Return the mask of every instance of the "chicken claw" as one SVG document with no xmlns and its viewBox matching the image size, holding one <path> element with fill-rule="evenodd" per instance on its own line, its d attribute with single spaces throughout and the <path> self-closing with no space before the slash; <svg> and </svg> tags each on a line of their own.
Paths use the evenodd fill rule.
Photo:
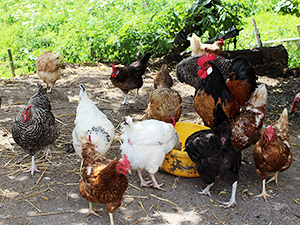
<svg viewBox="0 0 300 225">
<path fill-rule="evenodd" d="M 159 190 L 166 191 L 166 190 L 160 187 L 163 186 L 163 182 L 162 184 L 158 184 L 153 173 L 152 175 L 150 172 L 150 176 L 152 180 L 152 182 L 151 187 L 152 185 L 154 189 L 155 188 Z"/>
<path fill-rule="evenodd" d="M 211 196 L 210 191 L 209 191 L 211 187 L 212 187 L 214 183 L 207 185 L 205 189 L 200 192 L 198 192 L 199 194 L 204 195 Z"/>
<path fill-rule="evenodd" d="M 275 174 L 266 182 L 267 184 L 274 180 L 275 180 L 276 185 L 278 185 L 278 176 L 279 172 L 275 172 Z"/>
<path fill-rule="evenodd" d="M 31 175 L 33 175 L 36 170 L 36 172 L 40 172 L 37 168 L 35 163 L 34 160 L 34 156 L 32 156 L 32 163 L 30 169 L 29 169 L 23 172 L 31 172 Z"/>
<path fill-rule="evenodd" d="M 267 193 L 265 187 L 265 181 L 266 181 L 264 178 L 263 183 L 263 189 L 261 194 L 254 196 L 257 197 L 263 197 L 267 203 L 267 197 L 269 197 L 274 198 L 268 194 Z"/>
<path fill-rule="evenodd" d="M 86 216 L 90 216 L 88 215 L 92 214 L 100 218 L 102 217 L 94 211 L 96 211 L 93 207 L 92 204 L 92 202 L 89 202 L 89 208 L 88 212 Z M 98 211 L 102 211 L 102 209 L 98 210 Z"/>
<path fill-rule="evenodd" d="M 216 201 L 220 203 L 225 206 L 224 207 L 224 208 L 228 208 L 236 206 L 236 201 L 231 201 L 231 200 L 228 202 L 217 201 L 219 200 Z"/>
</svg>

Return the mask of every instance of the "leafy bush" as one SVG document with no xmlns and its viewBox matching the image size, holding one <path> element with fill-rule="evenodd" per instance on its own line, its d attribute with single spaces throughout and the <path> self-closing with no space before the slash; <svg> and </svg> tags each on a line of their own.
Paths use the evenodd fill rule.
<svg viewBox="0 0 300 225">
<path fill-rule="evenodd" d="M 100 61 L 107 62 L 117 62 L 128 63 L 132 61 L 138 53 L 142 55 L 147 51 L 151 51 L 154 55 L 161 56 L 171 50 L 174 36 L 184 25 L 183 21 L 190 19 L 192 14 L 190 10 L 193 0 L 128 0 L 107 1 L 103 0 L 84 0 L 80 1 L 70 0 L 63 0 L 51 1 L 41 0 L 37 1 L 33 0 L 8 0 L 0 2 L 0 23 L 2 28 L 0 32 L 0 77 L 11 77 L 8 59 L 7 48 L 11 48 L 13 55 L 17 75 L 35 72 L 35 59 L 45 50 L 59 51 L 65 60 L 71 63 Z M 296 32 L 286 20 L 294 21 L 294 17 L 286 15 L 283 23 L 273 21 L 271 26 L 264 26 L 274 17 L 273 13 L 277 0 L 263 1 L 264 7 L 260 7 L 261 1 L 247 0 L 207 0 L 197 9 L 202 19 L 195 24 L 200 26 L 204 33 L 203 40 L 213 37 L 221 31 L 225 30 L 231 26 L 243 23 L 244 30 L 240 35 L 238 45 L 240 49 L 250 46 L 249 42 L 255 42 L 249 15 L 268 15 L 269 18 L 263 18 L 263 25 L 259 26 L 263 39 L 287 38 L 292 36 Z M 212 4 L 212 8 L 204 9 L 206 4 Z M 291 56 L 291 60 L 297 60 L 296 57 Z M 278 18 L 284 15 L 277 15 Z"/>
</svg>

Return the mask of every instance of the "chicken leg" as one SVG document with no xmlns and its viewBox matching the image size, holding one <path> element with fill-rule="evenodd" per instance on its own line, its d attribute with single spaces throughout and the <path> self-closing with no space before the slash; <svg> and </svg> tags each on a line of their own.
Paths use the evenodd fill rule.
<svg viewBox="0 0 300 225">
<path fill-rule="evenodd" d="M 142 176 L 142 169 L 137 169 L 139 178 L 140 178 L 140 182 L 141 182 L 140 186 L 143 187 L 148 187 L 152 185 L 149 185 L 153 182 L 151 181 L 145 181 Z"/>
<path fill-rule="evenodd" d="M 263 189 L 261 194 L 254 197 L 263 197 L 267 203 L 267 197 L 271 197 L 273 196 L 268 195 L 266 191 L 265 184 L 266 179 L 264 179 L 263 182 Z"/>
<path fill-rule="evenodd" d="M 51 148 L 48 146 L 46 147 L 45 156 L 46 161 L 48 157 L 48 156 L 52 156 L 51 152 Z"/>
<path fill-rule="evenodd" d="M 88 215 L 92 214 L 96 216 L 101 218 L 101 216 L 95 212 L 94 208 L 93 210 L 92 202 L 89 202 L 89 208 L 88 212 L 86 216 L 90 216 Z"/>
<path fill-rule="evenodd" d="M 138 91 L 139 93 L 139 89 L 137 89 L 136 94 L 134 98 L 134 101 L 135 99 L 138 103 L 139 98 Z"/>
<path fill-rule="evenodd" d="M 114 213 L 109 213 L 110 219 L 110 224 L 113 225 L 114 225 L 113 214 Z"/>
<path fill-rule="evenodd" d="M 232 190 L 231 197 L 229 201 L 230 202 L 225 202 L 217 201 L 220 203 L 224 205 L 226 207 L 224 208 L 229 208 L 235 206 L 236 204 L 235 195 L 236 197 L 237 183 L 239 182 L 235 181 L 232 185 Z"/>
<path fill-rule="evenodd" d="M 36 172 L 40 172 L 37 168 L 34 160 L 34 156 L 32 156 L 32 159 L 31 168 L 25 171 L 26 172 L 31 172 L 31 175 L 33 175 L 36 170 Z"/>
<path fill-rule="evenodd" d="M 128 93 L 128 91 L 125 95 L 124 101 L 121 103 L 124 105 L 128 104 L 127 103 Z"/>
<path fill-rule="evenodd" d="M 210 188 L 215 184 L 214 183 L 207 185 L 205 189 L 200 192 L 197 192 L 202 195 L 206 195 L 211 196 L 210 191 L 209 192 Z"/>
<path fill-rule="evenodd" d="M 148 187 L 153 186 L 153 188 L 154 188 L 165 191 L 165 189 L 163 189 L 160 187 L 164 184 L 162 183 L 163 184 L 158 184 L 155 178 L 154 174 L 149 173 L 152 180 L 153 181 L 145 181 L 142 176 L 142 169 L 137 169 L 139 178 L 140 178 L 141 184 L 140 183 L 141 187 Z"/>
<path fill-rule="evenodd" d="M 155 188 L 159 190 L 166 191 L 166 190 L 160 187 L 164 185 L 162 184 L 164 183 L 158 184 L 155 178 L 154 174 L 149 173 L 152 180 L 151 187 L 152 185 L 154 189 Z"/>
<path fill-rule="evenodd" d="M 275 172 L 275 173 L 267 182 L 267 184 L 274 180 L 275 180 L 276 185 L 278 185 L 278 176 L 279 172 Z"/>
</svg>

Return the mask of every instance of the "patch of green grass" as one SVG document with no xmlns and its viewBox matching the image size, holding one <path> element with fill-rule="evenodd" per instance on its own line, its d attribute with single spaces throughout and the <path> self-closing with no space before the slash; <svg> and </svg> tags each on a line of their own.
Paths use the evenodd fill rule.
<svg viewBox="0 0 300 225">
<path fill-rule="evenodd" d="M 56 1 L 36 0 L 8 0 L 0 2 L 0 24 L 2 28 L 0 32 L 0 77 L 11 77 L 7 49 L 11 48 L 13 54 L 16 74 L 21 75 L 35 72 L 35 60 L 42 52 L 49 50 L 60 52 L 63 59 L 71 63 L 100 61 L 105 62 L 121 62 L 126 64 L 134 60 L 135 54 L 139 52 L 143 55 L 147 50 L 159 56 L 165 54 L 171 49 L 174 36 L 183 26 L 182 21 L 188 17 L 187 12 L 194 0 L 118 0 L 114 1 L 98 0 L 60 0 Z M 297 37 L 296 23 L 300 20 L 295 14 L 275 15 L 274 11 L 278 2 L 274 0 L 269 1 L 265 0 L 256 1 L 252 0 L 223 0 L 229 4 L 224 12 L 221 6 L 215 7 L 220 15 L 227 15 L 231 12 L 231 17 L 236 16 L 244 21 L 243 29 L 238 40 L 238 48 L 249 48 L 255 41 L 251 20 L 251 16 L 255 17 L 263 41 Z M 227 17 L 220 17 L 218 21 L 214 14 L 203 18 L 202 23 L 208 22 L 208 31 L 204 39 L 216 31 L 218 27 L 223 27 L 225 22 L 230 22 Z M 299 46 L 287 47 L 290 57 L 289 66 L 299 66 L 298 54 L 299 56 Z M 282 9 L 285 13 L 289 13 L 288 8 L 282 3 Z M 220 3 L 220 0 L 214 0 L 215 3 Z M 217 21 L 211 26 L 211 21 Z"/>
</svg>

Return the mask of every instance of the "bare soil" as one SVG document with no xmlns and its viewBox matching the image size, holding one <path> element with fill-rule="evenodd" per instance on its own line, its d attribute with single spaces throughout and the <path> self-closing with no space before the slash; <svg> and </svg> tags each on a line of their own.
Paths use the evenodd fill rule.
<svg viewBox="0 0 300 225">
<path fill-rule="evenodd" d="M 43 83 L 36 75 L 25 76 L 8 80 L 0 80 L 0 94 L 2 98 L 2 105 L 0 112 L 0 225 L 9 224 L 17 225 L 22 224 L 34 225 L 63 224 L 81 225 L 90 224 L 109 224 L 109 217 L 104 205 L 94 204 L 95 208 L 105 208 L 100 214 L 101 218 L 91 215 L 86 217 L 88 202 L 80 196 L 78 189 L 80 161 L 74 153 L 68 152 L 72 149 L 71 138 L 76 109 L 78 103 L 79 83 L 84 84 L 90 97 L 117 127 L 126 115 L 130 115 L 138 121 L 144 114 L 152 88 L 151 71 L 147 72 L 144 78 L 144 84 L 140 91 L 140 98 L 138 102 L 133 101 L 134 91 L 129 94 L 129 104 L 125 106 L 121 105 L 123 98 L 123 93 L 112 85 L 109 79 L 110 69 L 101 64 L 97 67 L 86 67 L 68 68 L 63 71 L 63 78 L 58 81 L 49 95 L 52 105 L 54 115 L 60 121 L 62 132 L 52 152 L 52 156 L 46 160 L 43 150 L 36 154 L 37 165 L 41 172 L 32 175 L 22 172 L 30 166 L 31 160 L 30 156 L 25 154 L 20 147 L 15 144 L 10 133 L 12 122 L 18 113 L 37 89 L 37 83 Z M 279 186 L 274 183 L 267 184 L 267 191 L 274 198 L 269 198 L 267 202 L 254 196 L 261 193 L 262 185 L 261 179 L 256 175 L 252 157 L 252 146 L 243 151 L 244 159 L 249 162 L 241 166 L 237 195 L 237 207 L 225 209 L 215 200 L 228 201 L 231 193 L 231 186 L 218 179 L 211 191 L 212 197 L 199 195 L 197 191 L 206 186 L 201 178 L 180 178 L 162 171 L 157 172 L 156 176 L 158 181 L 164 183 L 165 192 L 149 188 L 139 188 L 139 181 L 136 170 L 129 177 L 129 185 L 124 197 L 123 205 L 114 213 L 115 224 L 170 224 L 174 225 L 195 224 L 300 224 L 300 179 L 299 175 L 300 167 L 300 141 L 299 104 L 296 108 L 296 113 L 289 115 L 291 143 L 293 155 L 293 162 L 290 168 L 279 175 Z M 290 109 L 294 96 L 300 89 L 300 78 L 274 78 L 260 77 L 258 82 L 267 84 L 268 93 L 267 118 L 266 123 L 277 120 L 284 107 Z M 194 111 L 192 102 L 194 91 L 192 87 L 178 82 L 173 71 L 171 74 L 175 81 L 174 89 L 178 91 L 183 99 L 183 112 L 180 121 L 199 122 L 199 117 Z M 109 159 L 120 156 L 119 144 L 120 132 L 117 128 L 117 134 L 108 155 Z"/>
</svg>

